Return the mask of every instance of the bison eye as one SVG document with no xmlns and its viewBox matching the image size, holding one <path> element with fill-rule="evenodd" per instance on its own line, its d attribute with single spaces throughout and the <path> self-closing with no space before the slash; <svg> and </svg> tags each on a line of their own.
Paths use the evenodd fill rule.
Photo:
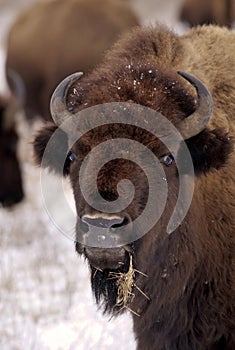
<svg viewBox="0 0 235 350">
<path fill-rule="evenodd" d="M 76 159 L 77 161 L 77 157 L 75 153 L 71 152 L 70 151 L 67 157 L 68 161 L 71 163 L 73 163 Z"/>
<path fill-rule="evenodd" d="M 172 164 L 174 160 L 174 157 L 170 154 L 166 154 L 168 155 L 165 155 L 160 158 L 160 162 L 166 165 L 167 166 L 173 165 Z"/>
<path fill-rule="evenodd" d="M 63 173 L 65 176 L 69 174 L 69 171 L 71 163 L 72 163 L 77 160 L 77 158 L 76 154 L 70 151 L 67 156 L 65 162 L 64 166 Z"/>
</svg>

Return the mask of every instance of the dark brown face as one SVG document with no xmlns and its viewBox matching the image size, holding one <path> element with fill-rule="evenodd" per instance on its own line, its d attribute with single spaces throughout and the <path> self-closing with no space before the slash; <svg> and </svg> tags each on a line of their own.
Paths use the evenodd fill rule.
<svg viewBox="0 0 235 350">
<path fill-rule="evenodd" d="M 141 143 L 161 162 L 161 166 L 165 172 L 170 181 L 174 184 L 178 182 L 177 173 L 177 169 L 173 157 L 162 143 L 153 135 L 149 132 L 133 126 L 113 124 L 96 128 L 83 136 L 72 148 L 69 156 L 70 164 L 67 163 L 70 178 L 73 189 L 78 217 L 77 228 L 77 239 L 76 248 L 79 253 L 85 255 L 92 267 L 102 270 L 107 269 L 114 270 L 123 268 L 129 260 L 129 254 L 133 254 L 133 242 L 137 240 L 139 236 L 133 223 L 143 212 L 149 198 L 149 182 L 144 168 L 153 167 L 152 158 L 148 159 L 145 152 L 141 153 L 137 148 L 136 143 Z M 97 163 L 104 163 L 104 166 L 100 167 L 96 181 L 98 191 L 102 200 L 106 201 L 107 208 L 111 202 L 111 204 L 118 200 L 122 201 L 122 194 L 118 193 L 118 187 L 123 180 L 129 180 L 132 184 L 134 188 L 134 195 L 133 199 L 129 205 L 125 206 L 123 210 L 110 213 L 96 208 L 97 199 L 97 195 L 94 191 L 94 180 L 91 174 L 95 174 Z M 108 160 L 113 149 L 108 148 L 105 152 L 95 151 L 97 146 L 105 142 L 112 141 L 114 146 L 118 144 L 118 151 L 123 157 Z M 156 189 L 156 197 L 161 203 L 162 197 L 161 189 L 166 184 L 167 178 L 163 177 L 159 179 L 158 191 Z M 89 157 L 83 175 L 83 179 L 79 178 L 79 172 L 86 156 L 90 155 L 93 150 L 95 162 Z M 109 248 L 105 248 L 98 240 L 89 241 L 89 234 L 111 242 Z M 81 186 L 81 180 L 84 180 L 89 192 L 89 202 L 84 198 Z M 130 140 L 131 142 L 128 151 L 132 159 L 127 159 L 125 152 L 125 142 L 119 140 Z M 123 240 L 122 234 L 130 239 Z M 154 206 L 158 206 L 157 200 Z"/>
<path fill-rule="evenodd" d="M 1 113 L 0 118 L 0 160 L 1 164 L 0 181 L 0 204 L 4 207 L 8 207 L 19 202 L 23 199 L 23 193 L 21 172 L 17 155 L 17 147 L 18 137 L 14 128 L 15 127 L 6 128 L 3 126 L 2 117 L 3 113 Z"/>
<path fill-rule="evenodd" d="M 89 159 L 84 174 L 86 185 L 91 189 L 89 203 L 84 198 L 79 181 L 79 172 L 86 156 L 99 145 L 103 142 L 122 138 L 138 142 L 146 146 L 159 160 L 165 172 L 167 179 L 170 183 L 169 189 L 177 194 L 178 179 L 176 166 L 173 158 L 165 146 L 150 133 L 133 126 L 109 125 L 97 128 L 86 134 L 72 147 L 70 155 L 71 163 L 67 164 L 75 199 L 78 218 L 76 229 L 76 251 L 85 256 L 90 266 L 92 287 L 98 303 L 101 298 L 107 300 L 105 307 L 107 311 L 121 310 L 116 307 L 118 293 L 117 288 L 117 279 L 111 277 L 113 273 L 121 274 L 129 273 L 131 258 L 134 268 L 139 269 L 138 253 L 139 249 L 148 249 L 149 240 L 145 236 L 136 240 L 139 234 L 136 230 L 133 223 L 143 212 L 149 198 L 149 184 L 145 171 L 137 164 L 142 164 L 145 154 L 139 154 L 134 145 L 128 151 L 135 155 L 136 162 L 123 158 L 110 160 L 98 170 L 97 185 L 99 193 L 108 204 L 120 199 L 117 189 L 122 180 L 129 180 L 134 187 L 134 197 L 130 204 L 119 212 L 111 213 L 95 209 L 91 202 L 97 198 L 93 198 L 91 174 L 95 172 L 95 164 Z M 160 239 L 167 239 L 166 227 L 169 214 L 157 224 L 157 232 L 148 234 L 153 245 Z M 93 234 L 109 241 L 113 238 L 114 245 L 110 248 L 100 247 L 96 240 L 94 246 L 86 245 L 86 235 Z M 123 234 L 130 239 L 120 246 L 115 246 L 115 237 L 122 242 Z M 97 152 L 94 157 L 98 161 L 104 157 L 104 161 L 108 155 Z M 161 190 L 156 195 L 155 207 L 161 200 Z M 175 194 L 171 195 L 173 206 L 175 203 Z M 122 147 L 122 142 L 119 143 L 119 152 Z M 152 166 L 145 160 L 145 166 Z M 166 177 L 161 181 L 166 182 Z"/>
</svg>

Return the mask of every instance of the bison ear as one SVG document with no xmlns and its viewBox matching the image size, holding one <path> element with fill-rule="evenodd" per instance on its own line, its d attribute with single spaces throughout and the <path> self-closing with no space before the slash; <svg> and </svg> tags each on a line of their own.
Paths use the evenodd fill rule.
<svg viewBox="0 0 235 350">
<path fill-rule="evenodd" d="M 224 165 L 233 149 L 232 141 L 230 137 L 220 129 L 210 130 L 206 129 L 199 134 L 185 141 L 189 149 L 193 162 L 194 166 L 195 174 L 205 173 L 213 169 L 218 169 Z"/>
<path fill-rule="evenodd" d="M 64 155 L 66 151 L 67 154 L 68 146 L 68 139 L 66 133 L 62 130 L 58 128 L 55 124 L 49 123 L 37 132 L 34 138 L 33 143 L 34 159 L 36 164 L 44 167 L 49 169 L 49 170 L 61 175 L 67 175 L 67 169 L 65 169 L 66 165 L 66 160 L 65 164 L 61 165 L 65 158 Z M 46 150 L 49 140 L 50 142 L 50 148 Z M 56 133 L 56 137 L 51 138 Z"/>
</svg>

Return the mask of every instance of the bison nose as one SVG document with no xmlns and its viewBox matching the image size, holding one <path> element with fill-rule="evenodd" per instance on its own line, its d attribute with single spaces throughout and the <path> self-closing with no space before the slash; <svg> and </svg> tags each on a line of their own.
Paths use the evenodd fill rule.
<svg viewBox="0 0 235 350">
<path fill-rule="evenodd" d="M 132 224 L 129 215 L 110 214 L 96 213 L 82 215 L 80 219 L 78 218 L 76 226 L 76 240 L 85 246 L 104 248 L 112 248 L 121 246 L 128 241 L 128 242 L 132 241 Z"/>
<path fill-rule="evenodd" d="M 121 227 L 126 224 L 126 219 L 120 216 L 110 216 L 105 217 L 101 216 L 92 216 L 86 215 L 81 218 L 82 222 L 88 225 L 88 227 L 94 227 L 109 229 L 114 229 L 118 227 Z"/>
</svg>

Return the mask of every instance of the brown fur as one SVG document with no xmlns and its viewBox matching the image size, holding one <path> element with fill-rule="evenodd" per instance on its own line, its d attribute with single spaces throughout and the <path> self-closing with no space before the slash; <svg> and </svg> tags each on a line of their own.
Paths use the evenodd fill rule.
<svg viewBox="0 0 235 350">
<path fill-rule="evenodd" d="M 193 74 L 203 81 L 211 93 L 214 101 L 214 114 L 208 126 L 203 132 L 186 141 L 193 159 L 196 173 L 194 197 L 186 217 L 179 227 L 169 236 L 166 232 L 166 227 L 177 200 L 178 188 L 177 170 L 175 164 L 164 168 L 167 177 L 169 194 L 165 211 L 156 225 L 142 238 L 125 247 L 133 257 L 134 268 L 147 275 L 136 274 L 135 283 L 148 298 L 144 297 L 134 285 L 132 291 L 135 296 L 127 306 L 140 316 L 133 314 L 134 330 L 139 350 L 231 350 L 235 348 L 234 317 L 235 293 L 234 273 L 235 191 L 235 153 L 231 141 L 235 136 L 235 33 L 226 29 L 212 26 L 198 27 L 181 36 L 176 35 L 162 26 L 154 28 L 137 29 L 119 41 L 106 57 L 104 63 L 91 74 L 74 83 L 67 96 L 67 107 L 73 113 L 93 105 L 115 101 L 129 101 L 150 107 L 160 112 L 174 124 L 185 118 L 194 111 L 196 94 L 194 88 L 175 72 L 182 70 Z M 79 187 L 78 178 L 79 168 L 84 157 L 94 146 L 105 140 L 121 136 L 134 139 L 146 145 L 160 158 L 166 153 L 163 145 L 152 135 L 133 126 L 107 125 L 91 131 L 82 137 L 71 149 L 78 156 L 68 169 L 75 197 L 77 211 L 79 216 L 92 211 L 83 198 Z M 117 159 L 106 164 L 99 173 L 97 185 L 105 200 L 117 199 L 116 185 L 123 178 L 131 179 L 135 187 L 135 198 L 126 210 L 132 219 L 139 216 L 146 204 L 148 191 L 147 182 L 144 172 L 135 164 L 127 160 Z M 85 247 L 77 242 L 76 249 L 81 254 L 85 254 L 91 265 L 91 275 L 92 287 L 98 302 L 103 301 L 106 311 L 113 313 L 120 311 L 115 304 L 117 296 L 117 284 L 108 278 L 110 273 L 108 261 L 103 262 L 103 271 L 97 270 L 89 256 Z M 42 152 L 56 127 L 51 125 L 39 131 L 35 139 L 34 149 L 38 163 L 40 163 Z M 124 266 L 115 272 L 128 272 L 128 263 L 126 255 L 123 259 Z M 97 253 L 97 265 L 101 261 L 102 251 Z M 50 164 L 50 168 L 55 168 L 56 164 Z M 89 173 L 87 173 L 87 182 L 89 185 Z M 77 94 L 73 94 L 75 87 Z"/>
<path fill-rule="evenodd" d="M 50 118 L 49 109 L 49 103 L 51 95 L 57 84 L 65 77 L 75 71 L 82 71 L 86 73 L 94 68 L 101 60 L 105 51 L 110 48 L 120 35 L 132 27 L 138 25 L 138 21 L 128 5 L 119 0 L 57 0 L 37 3 L 26 8 L 13 25 L 9 33 L 7 66 L 17 71 L 24 80 L 26 87 L 26 112 L 29 118 L 37 114 L 47 119 Z"/>
<path fill-rule="evenodd" d="M 235 1 L 233 0 L 185 0 L 181 11 L 180 18 L 183 21 L 188 22 L 192 26 L 206 24 L 216 24 L 222 26 L 226 26 L 231 27 L 235 19 Z"/>
</svg>

